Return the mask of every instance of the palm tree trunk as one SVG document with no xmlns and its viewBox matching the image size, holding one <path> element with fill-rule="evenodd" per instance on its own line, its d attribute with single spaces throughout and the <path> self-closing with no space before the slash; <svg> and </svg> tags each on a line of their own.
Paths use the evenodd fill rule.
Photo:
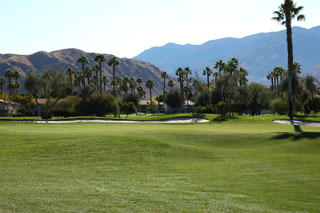
<svg viewBox="0 0 320 213">
<path fill-rule="evenodd" d="M 188 104 L 188 97 L 189 87 L 189 83 L 188 74 L 186 74 L 186 78 L 187 84 L 186 82 L 187 89 L 186 87 L 186 92 L 187 106 Z"/>
<path fill-rule="evenodd" d="M 86 88 L 85 83 L 85 77 L 84 66 L 84 62 L 82 62 L 82 82 L 84 89 Z"/>
<path fill-rule="evenodd" d="M 150 87 L 150 106 L 152 103 L 152 89 Z"/>
<path fill-rule="evenodd" d="M 100 63 L 99 65 L 99 69 L 100 73 L 99 71 L 100 86 L 99 90 L 100 92 L 100 96 L 102 93 L 102 67 Z"/>
<path fill-rule="evenodd" d="M 115 65 L 113 65 L 113 82 L 114 80 L 113 89 L 113 95 L 116 96 L 116 88 L 115 85 L 116 87 L 115 83 L 116 79 L 115 78 Z"/>
<path fill-rule="evenodd" d="M 184 103 L 184 96 L 183 87 L 183 83 L 184 82 L 180 81 L 180 88 L 181 92 L 180 90 L 181 96 L 181 98 Z"/>
<path fill-rule="evenodd" d="M 285 0 L 285 8 L 286 24 L 287 32 L 286 30 L 287 37 L 287 41 L 288 61 L 288 106 L 288 113 L 291 121 L 292 119 L 293 121 L 293 111 L 292 92 L 292 83 L 293 63 L 293 47 L 292 36 L 291 19 L 291 15 L 290 8 L 291 0 Z"/>
<path fill-rule="evenodd" d="M 274 90 L 273 77 L 271 77 L 271 85 L 273 96 L 274 98 Z"/>
<path fill-rule="evenodd" d="M 207 73 L 207 84 L 208 90 L 210 88 L 209 79 L 209 73 Z"/>
<path fill-rule="evenodd" d="M 165 95 L 165 82 L 166 78 L 164 77 L 163 90 L 163 98 Z"/>
</svg>

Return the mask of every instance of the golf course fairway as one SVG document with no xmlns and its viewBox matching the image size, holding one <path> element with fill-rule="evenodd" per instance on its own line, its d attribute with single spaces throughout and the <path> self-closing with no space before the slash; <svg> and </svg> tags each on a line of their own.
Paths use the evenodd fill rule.
<svg viewBox="0 0 320 213">
<path fill-rule="evenodd" d="M 240 120 L 190 124 L 79 123 L 57 124 L 37 124 L 10 122 L 0 122 L 0 212 L 317 212 L 320 208 L 320 128 L 316 127 L 283 125 L 257 119 L 248 121 Z"/>
</svg>

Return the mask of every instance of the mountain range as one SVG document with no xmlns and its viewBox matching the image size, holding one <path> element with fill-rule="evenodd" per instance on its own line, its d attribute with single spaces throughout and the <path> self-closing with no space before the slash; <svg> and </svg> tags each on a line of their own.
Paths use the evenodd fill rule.
<svg viewBox="0 0 320 213">
<path fill-rule="evenodd" d="M 238 58 L 242 67 L 248 70 L 249 74 L 249 80 L 267 83 L 266 76 L 274 67 L 279 66 L 287 67 L 286 30 L 275 32 L 261 33 L 240 38 L 226 38 L 208 41 L 200 45 L 194 45 L 190 44 L 182 45 L 170 43 L 160 47 L 152 47 L 133 58 L 135 59 L 145 61 L 153 64 L 173 75 L 178 67 L 184 67 L 189 66 L 192 70 L 197 71 L 201 75 L 203 69 L 207 66 L 213 67 L 216 61 L 221 59 L 226 61 L 234 57 Z M 294 61 L 301 63 L 302 75 L 312 75 L 320 79 L 320 26 L 309 29 L 297 27 L 293 27 Z"/>
<path fill-rule="evenodd" d="M 80 56 L 84 55 L 88 58 L 90 65 L 94 65 L 94 58 L 97 53 L 90 53 L 77 49 L 65 49 L 51 52 L 46 52 L 42 51 L 29 55 L 3 54 L 0 54 L 0 76 L 4 76 L 5 70 L 9 68 L 20 72 L 21 78 L 22 81 L 29 70 L 33 70 L 37 73 L 43 70 L 48 67 L 55 67 L 59 69 L 66 69 L 69 67 L 77 71 L 81 71 L 81 64 L 76 62 Z M 160 94 L 162 91 L 163 80 L 161 78 L 161 70 L 157 67 L 149 63 L 137 60 L 125 58 L 119 58 L 120 62 L 120 65 L 116 67 L 116 72 L 117 76 L 124 77 L 126 74 L 130 79 L 130 77 L 141 78 L 145 82 L 150 78 L 154 80 L 155 86 L 153 90 L 154 95 Z M 102 67 L 103 75 L 106 75 L 111 81 L 112 77 L 112 68 L 106 65 L 108 63 L 104 63 Z M 114 55 L 104 54 L 108 62 L 108 60 Z M 109 84 L 109 88 L 111 88 L 110 83 Z"/>
</svg>

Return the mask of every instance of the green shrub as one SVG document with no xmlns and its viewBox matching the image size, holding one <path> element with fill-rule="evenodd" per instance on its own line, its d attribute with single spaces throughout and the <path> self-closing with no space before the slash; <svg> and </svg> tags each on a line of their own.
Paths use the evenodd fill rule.
<svg viewBox="0 0 320 213">
<path fill-rule="evenodd" d="M 77 113 L 80 115 L 89 115 L 89 116 L 93 115 L 100 116 L 104 116 L 107 114 L 112 114 L 115 116 L 121 113 L 120 112 L 119 102 L 113 95 L 109 94 L 97 95 L 95 94 L 85 99 L 82 99 L 80 103 L 76 106 Z"/>
<path fill-rule="evenodd" d="M 124 102 L 128 102 L 126 103 L 130 102 L 135 103 L 133 104 L 137 107 L 139 103 L 140 99 L 138 94 L 136 93 L 131 92 L 129 93 L 123 97 L 122 101 Z"/>
<path fill-rule="evenodd" d="M 59 100 L 55 107 L 54 107 L 52 112 L 54 116 L 61 116 L 65 117 L 76 116 L 77 114 L 75 106 L 76 107 L 80 102 L 81 100 L 82 99 L 77 96 L 69 96 L 65 98 L 60 100 Z"/>
</svg>

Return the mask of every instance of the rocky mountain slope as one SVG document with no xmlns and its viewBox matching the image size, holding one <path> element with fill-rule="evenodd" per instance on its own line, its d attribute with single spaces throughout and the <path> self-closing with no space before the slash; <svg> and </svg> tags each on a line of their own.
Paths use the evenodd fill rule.
<svg viewBox="0 0 320 213">
<path fill-rule="evenodd" d="M 153 47 L 143 52 L 133 59 L 145 61 L 154 64 L 164 70 L 167 71 L 173 75 L 175 71 L 178 67 L 183 67 L 188 66 L 201 73 L 206 66 L 212 66 L 217 60 L 222 59 L 226 61 L 233 57 L 237 57 L 240 61 L 242 66 L 249 71 L 249 79 L 260 82 L 266 82 L 265 76 L 276 66 L 287 67 L 286 30 L 276 32 L 262 33 L 241 38 L 227 38 L 209 41 L 200 45 L 181 45 L 170 43 L 161 47 Z M 302 65 L 302 75 L 312 74 L 320 80 L 320 26 L 309 29 L 297 27 L 293 27 L 294 55 L 294 60 L 298 62 Z"/>
</svg>

